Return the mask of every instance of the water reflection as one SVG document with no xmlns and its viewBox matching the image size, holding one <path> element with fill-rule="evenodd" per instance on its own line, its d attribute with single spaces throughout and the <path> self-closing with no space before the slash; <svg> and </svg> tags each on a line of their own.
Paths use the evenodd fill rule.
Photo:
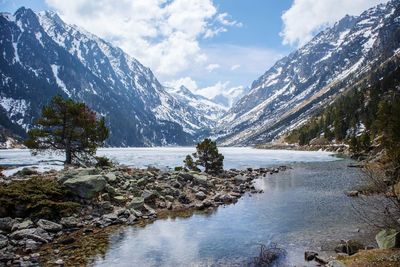
<svg viewBox="0 0 400 267">
<path fill-rule="evenodd" d="M 275 242 L 288 250 L 288 262 L 291 266 L 296 265 L 304 266 L 303 257 L 304 249 L 332 248 L 332 244 L 341 240 L 360 236 L 355 229 L 366 227 L 355 215 L 351 205 L 351 200 L 342 193 L 358 183 L 358 170 L 346 168 L 346 160 L 328 163 L 312 163 L 296 165 L 293 169 L 278 175 L 267 176 L 257 183 L 257 187 L 262 188 L 265 193 L 244 197 L 236 204 L 220 208 L 210 216 L 196 215 L 189 218 L 181 218 L 161 220 L 142 228 L 132 227 L 110 236 L 110 247 L 103 258 L 97 258 L 93 265 L 98 266 L 116 265 L 121 266 L 212 266 L 216 265 L 239 266 L 246 262 L 258 253 L 258 244 L 263 243 Z"/>
</svg>

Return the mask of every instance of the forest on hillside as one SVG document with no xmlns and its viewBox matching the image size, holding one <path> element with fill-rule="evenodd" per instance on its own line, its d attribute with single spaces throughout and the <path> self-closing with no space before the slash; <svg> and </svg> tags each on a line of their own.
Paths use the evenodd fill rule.
<svg viewBox="0 0 400 267">
<path fill-rule="evenodd" d="M 396 167 L 400 166 L 400 73 L 400 69 L 397 61 L 392 61 L 371 72 L 368 77 L 360 81 L 347 89 L 343 95 L 339 97 L 330 105 L 320 110 L 318 114 L 302 125 L 288 134 L 285 139 L 288 143 L 297 143 L 300 145 L 342 143 L 348 144 L 352 153 L 357 154 L 363 152 L 368 152 L 374 148 L 386 149 L 389 160 L 395 163 Z"/>
</svg>

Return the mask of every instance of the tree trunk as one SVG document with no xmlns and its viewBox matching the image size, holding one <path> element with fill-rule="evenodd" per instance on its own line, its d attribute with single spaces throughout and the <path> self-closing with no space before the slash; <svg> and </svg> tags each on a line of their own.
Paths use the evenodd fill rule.
<svg viewBox="0 0 400 267">
<path fill-rule="evenodd" d="M 67 146 L 66 149 L 66 156 L 65 165 L 71 165 L 72 163 L 72 154 L 71 150 L 69 146 Z"/>
</svg>

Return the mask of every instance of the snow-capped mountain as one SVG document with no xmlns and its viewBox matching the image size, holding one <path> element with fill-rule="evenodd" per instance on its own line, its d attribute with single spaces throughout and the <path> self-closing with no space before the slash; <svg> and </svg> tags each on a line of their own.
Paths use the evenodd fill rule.
<svg viewBox="0 0 400 267">
<path fill-rule="evenodd" d="M 193 143 L 199 135 L 198 131 L 207 132 L 214 123 L 212 115 L 200 116 L 198 111 L 188 102 L 173 94 L 167 92 L 150 70 L 118 48 L 76 26 L 64 23 L 58 15 L 52 12 L 34 12 L 30 9 L 20 8 L 14 14 L 0 13 L 0 69 L 1 81 L 0 104 L 0 124 L 14 133 L 23 136 L 41 112 L 42 106 L 46 104 L 52 96 L 59 94 L 79 101 L 83 101 L 98 113 L 105 116 L 111 131 L 108 145 L 119 146 L 143 146 L 176 144 L 181 145 Z"/>
<path fill-rule="evenodd" d="M 400 0 L 392 0 L 386 4 L 382 4 L 366 11 L 359 16 L 346 16 L 332 27 L 323 31 L 316 36 L 306 45 L 280 60 L 261 77 L 254 81 L 248 94 L 237 102 L 222 119 L 222 123 L 215 132 L 216 136 L 222 136 L 220 140 L 224 145 L 235 145 L 252 144 L 269 141 L 304 122 L 308 117 L 320 107 L 328 104 L 350 84 L 362 78 L 372 68 L 380 64 L 400 51 Z"/>
<path fill-rule="evenodd" d="M 238 86 L 240 87 L 236 87 L 230 88 L 219 93 L 211 98 L 212 101 L 221 105 L 227 108 L 228 109 L 234 106 L 238 100 L 239 100 L 249 92 L 249 88 L 248 87 Z"/>
</svg>

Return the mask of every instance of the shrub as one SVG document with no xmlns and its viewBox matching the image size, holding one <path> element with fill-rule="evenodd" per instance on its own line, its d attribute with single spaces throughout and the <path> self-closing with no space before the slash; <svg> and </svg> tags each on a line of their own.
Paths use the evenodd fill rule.
<svg viewBox="0 0 400 267">
<path fill-rule="evenodd" d="M 32 178 L 32 179 L 20 181 L 15 181 L 9 184 L 4 184 L 0 185 L 0 217 L 25 217 L 36 218 L 57 219 L 61 217 L 69 215 L 74 212 L 76 212 L 79 207 L 78 203 L 71 201 L 71 199 L 68 191 L 61 187 L 57 181 L 51 179 L 37 178 Z"/>
</svg>

